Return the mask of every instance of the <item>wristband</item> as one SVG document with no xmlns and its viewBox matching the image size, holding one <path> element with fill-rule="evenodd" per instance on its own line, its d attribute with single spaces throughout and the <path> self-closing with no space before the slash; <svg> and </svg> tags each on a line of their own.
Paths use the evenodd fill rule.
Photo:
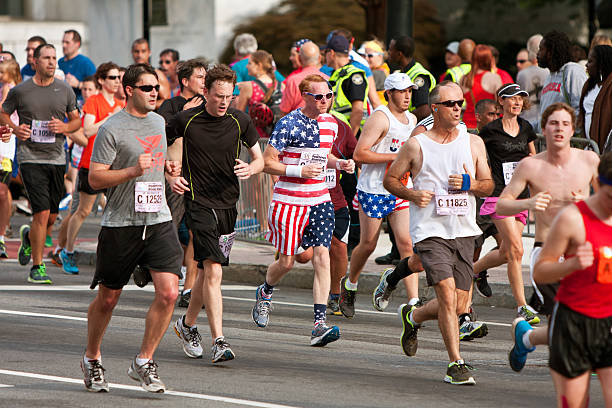
<svg viewBox="0 0 612 408">
<path fill-rule="evenodd" d="M 340 159 L 339 158 L 336 162 L 336 169 L 340 170 L 341 168 L 341 162 L 344 162 L 344 160 Z"/>
<path fill-rule="evenodd" d="M 287 165 L 286 168 L 285 175 L 289 177 L 302 177 L 302 170 L 303 166 L 299 165 Z"/>
<path fill-rule="evenodd" d="M 469 191 L 471 186 L 471 179 L 469 174 L 462 174 L 462 182 L 461 191 Z"/>
</svg>

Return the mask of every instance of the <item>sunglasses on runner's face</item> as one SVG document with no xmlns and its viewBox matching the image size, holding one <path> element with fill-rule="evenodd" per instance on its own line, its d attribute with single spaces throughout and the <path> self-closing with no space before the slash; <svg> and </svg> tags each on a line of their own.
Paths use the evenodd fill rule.
<svg viewBox="0 0 612 408">
<path fill-rule="evenodd" d="M 371 53 L 365 54 L 365 57 L 368 58 L 372 58 L 376 56 L 383 55 L 383 53 L 377 52 L 375 53 Z"/>
<path fill-rule="evenodd" d="M 120 78 L 120 76 L 118 75 L 109 75 L 105 76 L 105 79 L 114 80 L 116 80 Z"/>
<path fill-rule="evenodd" d="M 133 87 L 142 90 L 140 91 L 147 92 L 151 92 L 154 88 L 158 93 L 160 89 L 160 85 L 158 84 L 156 85 L 145 85 L 135 86 Z"/>
<path fill-rule="evenodd" d="M 331 92 L 330 92 L 326 94 L 315 94 L 308 92 L 304 92 L 305 94 L 310 95 L 317 101 L 321 101 L 324 97 L 329 100 L 330 99 L 333 97 L 333 93 Z"/>
<path fill-rule="evenodd" d="M 160 60 L 159 63 L 159 65 L 170 64 L 173 62 L 170 60 Z"/>
<path fill-rule="evenodd" d="M 465 101 L 462 99 L 460 100 L 453 100 L 443 101 L 435 103 L 437 105 L 442 105 L 446 107 L 451 108 L 455 106 L 456 104 L 460 109 Z"/>
</svg>

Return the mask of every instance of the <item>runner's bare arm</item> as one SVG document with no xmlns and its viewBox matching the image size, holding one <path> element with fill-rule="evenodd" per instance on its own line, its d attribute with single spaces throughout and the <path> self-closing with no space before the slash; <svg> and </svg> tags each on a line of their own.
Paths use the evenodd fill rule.
<svg viewBox="0 0 612 408">
<path fill-rule="evenodd" d="M 470 174 L 471 179 L 469 191 L 479 197 L 490 195 L 494 188 L 494 183 L 492 179 L 491 172 L 487 160 L 486 148 L 482 139 L 478 136 L 470 135 L 471 139 L 471 145 L 476 157 L 475 168 L 475 174 L 473 178 Z M 466 168 L 464 164 L 464 170 L 469 174 Z"/>
<path fill-rule="evenodd" d="M 536 151 L 535 145 L 533 141 L 528 143 L 529 155 L 530 156 L 535 156 L 537 152 Z"/>
<path fill-rule="evenodd" d="M 599 156 L 594 152 L 588 151 L 583 152 L 586 154 L 591 164 L 592 176 L 590 184 L 594 191 L 594 192 L 598 192 L 599 190 L 598 172 L 598 168 L 600 160 Z"/>
<path fill-rule="evenodd" d="M 111 165 L 104 164 L 92 161 L 90 162 L 89 177 L 89 183 L 93 189 L 98 190 L 116 186 L 126 182 L 133 178 L 141 176 L 145 170 L 151 168 L 153 161 L 152 155 L 149 153 L 144 153 L 139 156 L 137 164 L 128 168 L 112 170 L 110 169 Z"/>
<path fill-rule="evenodd" d="M 98 122 L 95 122 L 95 115 L 89 114 L 85 114 L 83 121 L 83 127 L 84 135 L 88 138 L 95 135 L 98 131 L 100 126 L 105 123 L 109 116 L 103 119 Z"/>
<path fill-rule="evenodd" d="M 360 128 L 362 117 L 363 119 L 363 101 L 359 100 L 351 102 L 352 108 L 349 120 L 350 125 L 353 131 L 353 134 L 356 136 Z"/>
<path fill-rule="evenodd" d="M 76 109 L 67 113 L 68 120 L 67 124 L 58 118 L 52 118 L 49 124 L 49 130 L 55 133 L 63 134 L 72 133 L 78 130 L 81 126 L 81 121 L 79 111 Z"/>
<path fill-rule="evenodd" d="M 383 183 L 386 190 L 397 197 L 411 201 L 420 207 L 426 207 L 434 196 L 434 192 L 423 190 L 407 189 L 404 185 L 401 180 L 404 176 L 406 172 L 413 172 L 419 169 L 416 162 L 419 160 L 421 153 L 419 143 L 414 139 L 409 139 L 400 149 L 398 155 L 389 168 L 384 178 Z"/>
<path fill-rule="evenodd" d="M 68 138 L 78 145 L 84 147 L 86 147 L 88 143 L 88 138 L 84 135 L 83 128 L 81 127 L 75 132 L 65 134 Z"/>
<path fill-rule="evenodd" d="M 528 185 L 528 176 L 533 173 L 534 169 L 532 165 L 534 159 L 528 157 L 521 160 L 515 170 L 509 183 L 502 192 L 496 205 L 496 213 L 499 215 L 510 216 L 525 210 L 544 211 L 552 199 L 552 196 L 546 192 L 539 192 L 531 197 L 526 199 L 517 200 L 517 198 Z"/>
<path fill-rule="evenodd" d="M 397 156 L 397 154 L 385 153 L 377 153 L 370 150 L 389 130 L 389 121 L 383 112 L 377 111 L 370 117 L 366 121 L 361 135 L 358 141 L 353 154 L 353 159 L 360 164 L 367 163 L 387 163 L 393 161 Z"/>
<path fill-rule="evenodd" d="M 259 173 L 263 170 L 264 166 L 264 161 L 262 153 L 258 143 L 255 143 L 249 150 L 249 154 L 252 160 L 249 164 L 239 159 L 236 159 L 236 164 L 234 167 L 234 172 L 240 179 L 244 180 L 255 174 Z"/>
<path fill-rule="evenodd" d="M 371 107 L 373 110 L 382 104 L 381 103 L 380 98 L 377 92 L 374 77 L 372 74 L 371 76 L 367 78 L 367 79 L 369 86 L 368 93 L 368 97 Z"/>
<path fill-rule="evenodd" d="M 328 156 L 328 165 L 327 163 L 328 168 L 334 168 L 345 171 L 350 174 L 354 173 L 355 169 L 355 162 L 351 159 L 346 160 L 337 158 L 337 157 L 330 153 Z"/>
<path fill-rule="evenodd" d="M 177 161 L 182 162 L 183 144 L 183 138 L 181 137 L 176 139 L 172 145 L 168 146 L 167 152 L 168 160 Z"/>
<path fill-rule="evenodd" d="M 584 224 L 580 213 L 576 206 L 570 205 L 565 208 L 554 220 L 550 231 L 540 254 L 539 260 L 535 265 L 533 277 L 537 283 L 553 283 L 558 282 L 564 277 L 577 270 L 583 269 L 591 265 L 594 260 L 593 249 L 590 243 L 585 240 L 585 234 Z M 575 247 L 575 251 L 574 256 L 567 258 L 561 263 L 558 262 L 559 258 L 570 251 L 572 252 Z"/>
<path fill-rule="evenodd" d="M 9 127 L 13 129 L 17 129 L 18 128 L 18 124 L 13 123 L 11 119 L 10 118 L 10 114 L 7 113 L 2 110 L 1 112 L 0 110 L 0 124 L 4 125 L 8 125 Z"/>
<path fill-rule="evenodd" d="M 245 112 L 248 103 L 252 96 L 253 91 L 251 82 L 241 82 L 237 84 L 239 90 L 239 94 L 236 99 L 234 107 L 236 109 Z"/>
</svg>

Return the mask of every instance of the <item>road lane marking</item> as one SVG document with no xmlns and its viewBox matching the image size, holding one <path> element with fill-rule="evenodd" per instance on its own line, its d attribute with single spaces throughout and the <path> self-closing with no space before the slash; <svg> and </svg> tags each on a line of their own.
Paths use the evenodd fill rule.
<svg viewBox="0 0 612 408">
<path fill-rule="evenodd" d="M 49 314 L 41 313 L 37 313 L 22 311 L 0 309 L 0 314 L 16 315 L 21 316 L 39 317 L 50 318 L 81 321 L 87 322 L 87 317 L 80 317 L 63 315 Z"/>
<path fill-rule="evenodd" d="M 42 292 L 59 291 L 84 291 L 93 292 L 96 290 L 91 290 L 87 284 L 81 285 L 49 285 L 51 286 L 43 285 L 0 285 L 0 291 L 15 291 L 19 292 L 24 291 Z M 221 289 L 227 291 L 255 291 L 257 287 L 255 286 L 241 285 L 222 285 Z M 154 288 L 153 285 L 148 285 L 143 288 L 131 284 L 123 287 L 123 291 L 137 291 L 154 292 Z"/>
<path fill-rule="evenodd" d="M 246 406 L 266 408 L 298 408 L 298 407 L 243 399 L 195 393 L 169 390 L 166 390 L 165 394 L 170 395 L 188 398 L 215 401 Z M 68 383 L 73 384 L 83 384 L 83 380 L 79 379 L 64 377 L 41 374 L 0 369 L 0 374 L 11 376 L 23 377 L 44 380 Z M 112 388 L 129 390 L 147 392 L 139 386 L 111 383 L 108 385 Z"/>
<path fill-rule="evenodd" d="M 14 385 L 0 384 L 0 388 L 10 388 L 14 387 Z"/>
</svg>

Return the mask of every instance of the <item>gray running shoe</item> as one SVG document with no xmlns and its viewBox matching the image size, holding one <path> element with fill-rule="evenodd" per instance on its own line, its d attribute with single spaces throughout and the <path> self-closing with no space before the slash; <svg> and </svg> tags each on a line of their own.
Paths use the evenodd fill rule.
<svg viewBox="0 0 612 408">
<path fill-rule="evenodd" d="M 19 264 L 25 266 L 30 262 L 32 249 L 31 247 L 31 243 L 29 238 L 30 226 L 26 225 L 22 225 L 19 230 L 20 238 L 21 242 L 18 251 L 18 260 Z"/>
<path fill-rule="evenodd" d="M 444 379 L 444 382 L 456 385 L 475 385 L 475 381 L 470 371 L 473 370 L 473 367 L 467 364 L 462 360 L 457 361 L 449 364 L 448 366 L 446 375 Z"/>
<path fill-rule="evenodd" d="M 127 372 L 129 377 L 136 381 L 140 382 L 141 387 L 148 392 L 159 393 L 163 393 L 166 388 L 164 384 L 159 377 L 157 371 L 158 365 L 152 360 L 149 361 L 141 366 L 136 363 L 136 356 L 135 356 Z"/>
<path fill-rule="evenodd" d="M 329 298 L 328 301 L 327 306 L 327 310 L 328 314 L 337 316 L 341 316 L 343 314 L 342 313 L 339 308 L 339 303 L 338 299 L 333 299 Z"/>
<path fill-rule="evenodd" d="M 202 358 L 203 350 L 201 344 L 201 336 L 198 331 L 195 325 L 191 327 L 187 327 L 183 324 L 185 315 L 176 321 L 174 326 L 174 330 L 177 335 L 182 341 L 183 349 L 186 355 L 191 358 Z"/>
<path fill-rule="evenodd" d="M 488 328 L 486 324 L 481 322 L 474 322 L 467 318 L 466 318 L 459 328 L 459 333 L 460 341 L 468 341 L 472 340 L 476 338 L 482 338 L 488 334 Z"/>
<path fill-rule="evenodd" d="M 356 290 L 347 290 L 345 286 L 345 282 L 349 278 L 346 276 L 342 278 L 341 283 L 341 291 L 340 295 L 339 306 L 340 310 L 345 317 L 350 318 L 354 317 L 355 313 L 355 305 Z"/>
<path fill-rule="evenodd" d="M 254 322 L 260 327 L 267 327 L 269 320 L 269 313 L 271 309 L 271 300 L 267 299 L 262 296 L 263 288 L 263 284 L 256 289 L 256 302 L 252 310 L 252 317 Z"/>
<path fill-rule="evenodd" d="M 398 309 L 398 313 L 402 322 L 403 328 L 400 340 L 403 351 L 408 356 L 415 356 L 418 346 L 418 341 L 417 334 L 421 324 L 416 324 L 410 321 L 409 317 L 410 313 L 417 307 L 406 304 L 401 304 Z"/>
<path fill-rule="evenodd" d="M 86 357 L 82 356 L 80 364 L 84 375 L 84 383 L 87 390 L 91 392 L 109 392 L 109 386 L 105 378 L 104 374 L 105 370 L 102 366 L 99 360 L 89 360 L 85 363 L 84 358 Z"/>
<path fill-rule="evenodd" d="M 322 347 L 326 345 L 339 339 L 340 335 L 339 328 L 335 326 L 330 327 L 323 323 L 316 324 L 311 334 L 311 346 L 318 347 Z"/>
<path fill-rule="evenodd" d="M 52 280 L 48 275 L 46 271 L 46 267 L 44 263 L 37 266 L 33 266 L 30 271 L 28 278 L 28 282 L 38 284 L 52 284 Z"/>
<path fill-rule="evenodd" d="M 212 362 L 215 363 L 232 360 L 235 358 L 235 353 L 231 350 L 230 345 L 224 338 L 218 338 L 215 343 L 212 347 Z"/>
<path fill-rule="evenodd" d="M 521 317 L 525 319 L 528 323 L 532 325 L 536 325 L 540 323 L 540 319 L 535 310 L 528 305 L 523 305 L 520 309 L 517 314 L 517 317 Z"/>
<path fill-rule="evenodd" d="M 384 311 L 388 305 L 392 293 L 395 289 L 395 287 L 391 288 L 387 282 L 387 278 L 394 270 L 394 268 L 386 268 L 382 273 L 378 285 L 375 289 L 373 293 L 372 303 L 374 308 L 379 311 Z"/>
</svg>

